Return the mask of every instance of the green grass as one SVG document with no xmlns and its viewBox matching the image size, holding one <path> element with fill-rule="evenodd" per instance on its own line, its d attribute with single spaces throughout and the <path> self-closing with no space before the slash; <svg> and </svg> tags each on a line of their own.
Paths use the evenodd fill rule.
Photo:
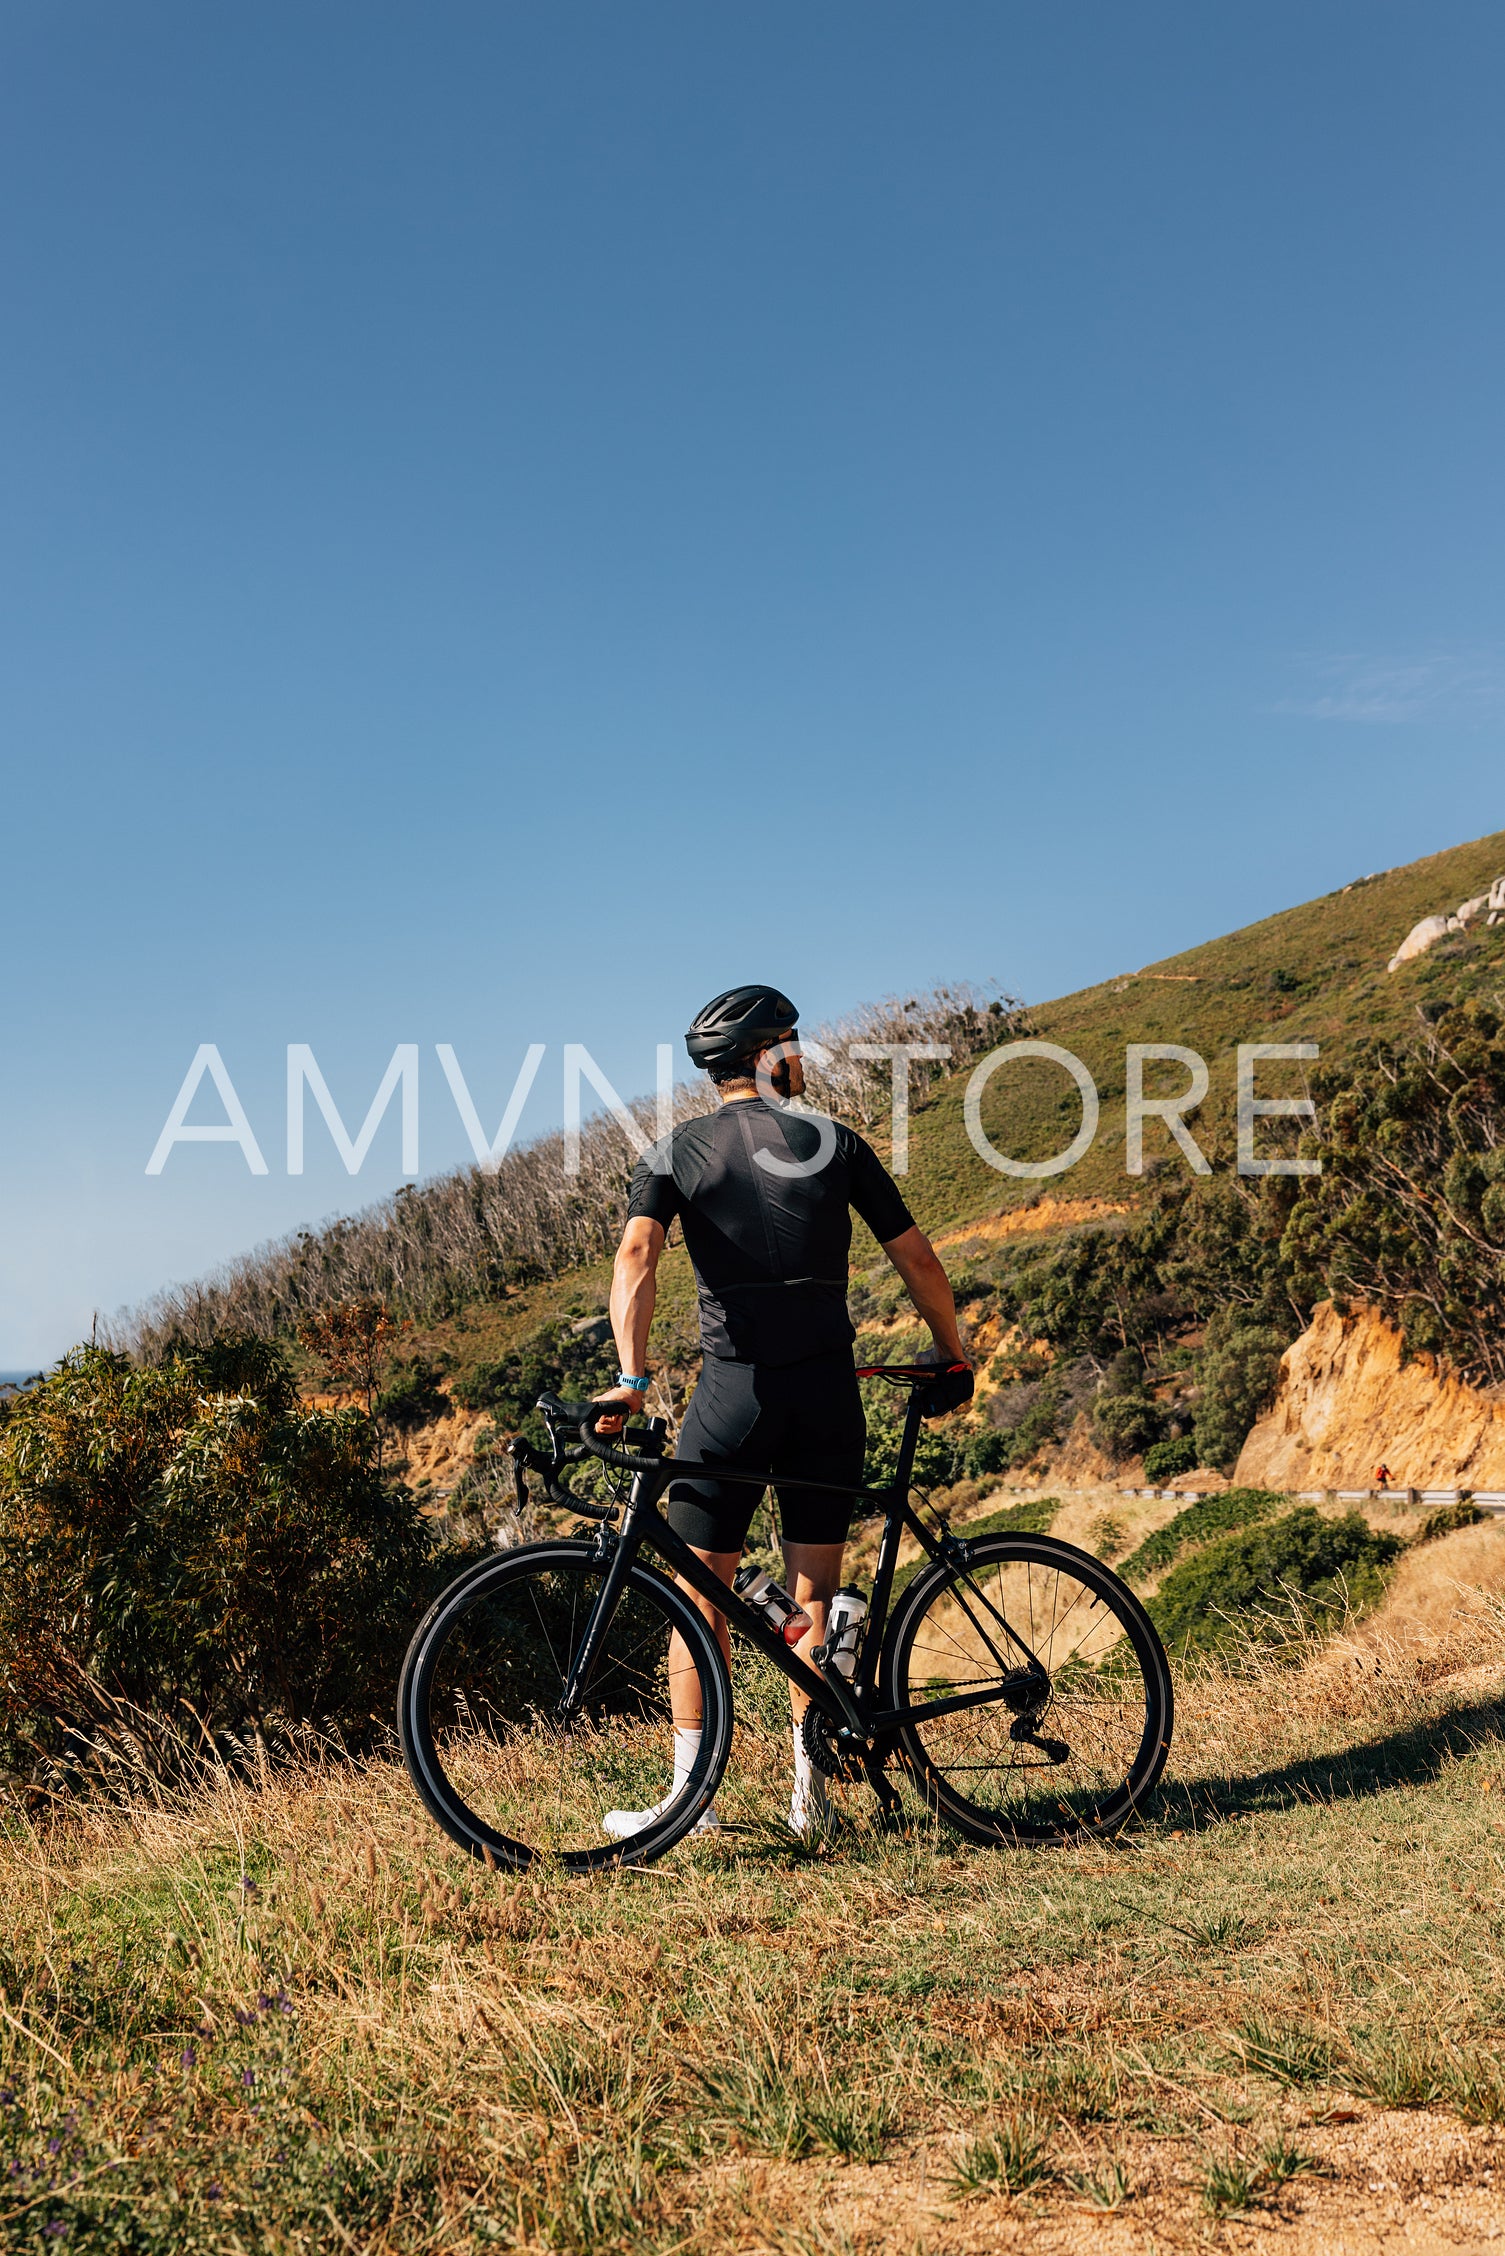
<svg viewBox="0 0 1505 2256">
<path fill-rule="evenodd" d="M 585 2251 L 784 2248 L 797 2225 L 815 2247 L 950 2246 L 950 2217 L 996 2240 L 1012 2204 L 1062 2217 L 1122 2207 L 1173 2245 L 1251 2202 L 1270 2220 L 1299 2199 L 1333 2223 L 1374 2174 L 1362 2141 L 1384 2116 L 1390 2178 L 1416 2110 L 1450 2110 L 1461 2145 L 1449 2165 L 1451 2198 L 1483 2186 L 1505 2097 L 1500 1798 L 1505 1630 L 1485 1615 L 1441 1653 L 1377 1652 L 1360 1673 L 1316 1651 L 1263 1677 L 1201 1666 L 1180 1678 L 1178 1735 L 1167 1785 L 1137 1833 L 1044 1855 L 967 1850 L 911 1808 L 907 1834 L 877 1831 L 860 1788 L 842 1792 L 853 1823 L 837 1845 L 804 1856 L 781 1830 L 788 1720 L 745 1721 L 720 1803 L 727 1830 L 640 1874 L 518 1883 L 465 1862 L 425 1821 L 392 1763 L 219 1783 L 177 1804 L 10 1814 L 0 1841 L 0 2218 L 6 2247 L 170 2251 Z"/>
<path fill-rule="evenodd" d="M 1207 1497 L 1177 1513 L 1173 1519 L 1147 1537 L 1121 1564 L 1117 1570 L 1127 1581 L 1140 1582 L 1174 1565 L 1183 1554 L 1224 1534 L 1243 1529 L 1285 1508 L 1289 1500 L 1284 1494 L 1249 1488 L 1233 1488 L 1220 1495 Z"/>
</svg>

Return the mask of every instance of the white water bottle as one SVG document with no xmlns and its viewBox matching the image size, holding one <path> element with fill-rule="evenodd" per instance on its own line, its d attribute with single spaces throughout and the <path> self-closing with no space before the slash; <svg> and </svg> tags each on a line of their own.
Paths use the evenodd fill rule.
<svg viewBox="0 0 1505 2256">
<path fill-rule="evenodd" d="M 828 1612 L 825 1652 L 827 1664 L 848 1681 L 854 1677 L 863 1624 L 868 1612 L 867 1599 L 855 1586 L 845 1586 L 835 1594 Z"/>
<path fill-rule="evenodd" d="M 773 1628 L 791 1645 L 797 1644 L 811 1627 L 811 1618 L 773 1578 L 766 1570 L 750 1565 L 739 1570 L 733 1585 L 737 1595 L 764 1614 Z"/>
</svg>

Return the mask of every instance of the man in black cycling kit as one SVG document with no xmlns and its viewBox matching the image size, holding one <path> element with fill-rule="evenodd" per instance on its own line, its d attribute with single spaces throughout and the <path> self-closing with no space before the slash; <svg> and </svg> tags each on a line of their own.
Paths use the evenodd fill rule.
<svg viewBox="0 0 1505 2256">
<path fill-rule="evenodd" d="M 719 1109 L 681 1123 L 645 1155 L 632 1175 L 628 1219 L 614 1268 L 610 1310 L 622 1371 L 606 1398 L 641 1411 L 658 1262 L 670 1225 L 678 1218 L 697 1281 L 704 1367 L 676 1445 L 679 1456 L 770 1476 L 778 1492 L 787 1588 L 812 1619 L 801 1653 L 824 1640 L 828 1604 L 839 1584 L 851 1510 L 847 1498 L 787 1484 L 794 1476 L 853 1487 L 862 1479 L 866 1427 L 851 1350 L 854 1331 L 845 1307 L 853 1207 L 895 1265 L 945 1362 L 967 1362 L 945 1271 L 888 1173 L 862 1136 L 815 1113 L 789 1109 L 804 1087 L 793 1003 L 772 986 L 752 985 L 729 990 L 702 1009 L 686 1037 L 691 1058 L 718 1085 Z M 679 1479 L 668 1489 L 669 1524 L 726 1584 L 732 1581 L 761 1492 L 752 1483 Z M 671 1794 L 692 1769 L 701 1736 L 696 1677 L 671 1646 L 675 1779 Z M 791 1686 L 795 1777 L 789 1827 L 802 1835 L 828 1819 L 825 1783 L 811 1766 L 799 1733 L 806 1697 Z M 627 1838 L 657 1812 L 610 1811 L 602 1821 L 609 1835 Z M 726 1617 L 690 1590 L 727 1654 Z M 969 1370 L 951 1381 L 957 1403 L 971 1395 Z M 713 1807 L 700 1827 L 716 1827 Z"/>
</svg>

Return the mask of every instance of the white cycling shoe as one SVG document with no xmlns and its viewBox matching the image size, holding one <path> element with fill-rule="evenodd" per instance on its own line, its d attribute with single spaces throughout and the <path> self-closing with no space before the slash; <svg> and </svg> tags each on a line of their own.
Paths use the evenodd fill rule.
<svg viewBox="0 0 1505 2256">
<path fill-rule="evenodd" d="M 641 1810 L 615 1810 L 605 1813 L 601 1821 L 603 1831 L 613 1839 L 628 1839 L 648 1829 L 664 1814 L 666 1805 L 657 1805 Z M 690 1830 L 692 1834 L 714 1833 L 720 1829 L 720 1821 L 713 1803 L 708 1807 Z"/>
</svg>

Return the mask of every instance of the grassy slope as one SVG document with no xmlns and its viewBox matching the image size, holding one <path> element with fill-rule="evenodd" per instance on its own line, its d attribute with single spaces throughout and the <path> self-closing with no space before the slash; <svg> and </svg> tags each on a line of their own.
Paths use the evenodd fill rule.
<svg viewBox="0 0 1505 2256">
<path fill-rule="evenodd" d="M 1081 1056 L 1097 1082 L 1102 1110 L 1096 1146 L 1069 1175 L 1034 1183 L 1003 1176 L 979 1160 L 965 1134 L 963 1075 L 946 1082 L 914 1120 L 906 1193 L 922 1226 L 937 1236 L 1040 1196 L 1125 1200 L 1139 1189 L 1124 1173 L 1124 1048 L 1129 1041 L 1182 1043 L 1207 1059 L 1212 1088 L 1198 1137 L 1218 1167 L 1232 1165 L 1234 1053 L 1239 1042 L 1318 1041 L 1330 1062 L 1366 1035 L 1397 1035 L 1414 1026 L 1417 1003 L 1470 985 L 1505 990 L 1505 925 L 1450 941 L 1391 976 L 1383 967 L 1417 920 L 1478 893 L 1505 871 L 1504 832 L 1438 854 L 1270 917 L 1233 934 L 1037 1008 L 1038 1033 Z M 461 1368 L 494 1359 L 552 1317 L 604 1309 L 610 1266 L 602 1262 L 436 1327 L 415 1343 L 450 1353 Z M 984 1125 L 1001 1148 L 1025 1158 L 1044 1156 L 1070 1142 L 1080 1119 L 1076 1090 L 1052 1067 L 1007 1067 L 991 1083 L 983 1108 Z M 682 1253 L 671 1250 L 662 1269 L 662 1306 L 682 1323 L 694 1291 Z M 1261 1094 L 1301 1094 L 1302 1066 L 1265 1067 Z M 1167 1136 L 1152 1122 L 1146 1130 L 1145 1155 L 1182 1164 Z M 859 1268 L 873 1261 L 876 1250 L 859 1224 L 854 1250 Z M 1149 1089 L 1182 1087 L 1181 1069 L 1172 1067 Z"/>
<path fill-rule="evenodd" d="M 778 1702 L 749 1693 L 722 1812 L 739 1830 L 682 1849 L 656 1869 L 588 1884 L 512 1883 L 463 1861 L 421 1818 L 397 1765 L 216 1787 L 177 1808 L 89 1809 L 41 1834 L 15 1822 L 0 1843 L 0 1953 L 7 2005 L 0 2036 L 6 2247 L 231 2251 L 719 2250 L 802 2256 L 879 2248 L 1096 2250 L 1191 2245 L 1215 2226 L 1209 2204 L 1247 2201 L 1262 2244 L 1304 2251 L 1370 2243 L 1423 2201 L 1444 2240 L 1475 2245 L 1498 2214 L 1505 1968 L 1497 1912 L 1505 1875 L 1499 1694 L 1505 1630 L 1487 1616 L 1416 1653 L 1368 1652 L 1363 1669 L 1321 1655 L 1270 1680 L 1184 1677 L 1170 1781 L 1142 1829 L 1118 1843 L 1040 1854 L 971 1851 L 923 1826 L 909 1839 L 858 1828 L 834 1849 L 807 1854 L 777 1824 L 789 1754 Z M 1041 2173 L 1022 2199 L 986 2181 L 1019 2123 Z"/>
<path fill-rule="evenodd" d="M 1095 1076 L 1102 1107 L 1096 1146 L 1069 1175 L 1036 1185 L 999 1175 L 979 1161 L 965 1136 L 961 1076 L 948 1084 L 916 1125 L 910 1195 L 918 1217 L 932 1231 L 947 1229 L 1047 1192 L 1123 1199 L 1131 1187 L 1124 1171 L 1124 1050 L 1129 1041 L 1181 1043 L 1205 1057 L 1212 1087 L 1198 1137 L 1216 1166 L 1232 1164 L 1235 1051 L 1239 1043 L 1318 1041 L 1325 1060 L 1336 1059 L 1367 1035 L 1397 1035 L 1414 1026 L 1417 1003 L 1463 984 L 1505 985 L 1505 926 L 1447 942 L 1419 961 L 1387 975 L 1384 964 L 1419 918 L 1473 896 L 1505 871 L 1505 834 L 1500 832 L 1287 911 L 1161 962 L 1041 1006 L 1033 1014 L 1040 1035 L 1079 1055 Z M 1068 1144 L 1081 1118 L 1076 1090 L 1050 1066 L 1005 1068 L 984 1098 L 983 1124 L 1002 1148 L 1024 1158 L 1041 1157 Z M 1263 1068 L 1260 1094 L 1302 1094 L 1301 1065 Z M 1145 1157 L 1165 1156 L 1182 1165 L 1168 1136 L 1153 1122 L 1146 1128 Z M 1146 1088 L 1176 1090 L 1186 1083 L 1181 1069 L 1166 1066 L 1164 1082 L 1153 1081 Z M 1276 986 L 1277 973 L 1296 983 L 1290 992 Z"/>
</svg>

